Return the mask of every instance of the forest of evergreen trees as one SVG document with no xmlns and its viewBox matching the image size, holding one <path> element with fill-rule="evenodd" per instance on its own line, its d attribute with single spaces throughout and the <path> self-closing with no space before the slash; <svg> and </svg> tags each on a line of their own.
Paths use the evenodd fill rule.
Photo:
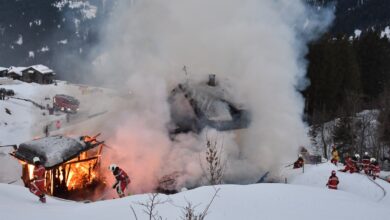
<svg viewBox="0 0 390 220">
<path fill-rule="evenodd" d="M 351 153 L 356 152 L 361 153 L 368 149 L 365 145 L 367 137 L 367 128 L 372 120 L 377 120 L 378 124 L 373 135 L 375 144 L 378 149 L 370 149 L 371 153 L 384 157 L 388 154 L 390 139 L 390 41 L 378 31 L 372 30 L 362 33 L 359 37 L 351 38 L 345 35 L 336 36 L 326 35 L 309 45 L 309 52 L 307 57 L 309 61 L 308 74 L 311 84 L 303 93 L 306 99 L 305 109 L 309 124 L 317 128 L 327 121 L 338 119 L 332 131 L 333 138 L 332 142 L 341 145 L 343 151 Z M 356 120 L 356 114 L 364 110 L 374 110 L 378 113 L 376 117 L 369 120 L 365 119 Z M 326 157 L 329 146 L 324 146 L 324 153 Z"/>
</svg>

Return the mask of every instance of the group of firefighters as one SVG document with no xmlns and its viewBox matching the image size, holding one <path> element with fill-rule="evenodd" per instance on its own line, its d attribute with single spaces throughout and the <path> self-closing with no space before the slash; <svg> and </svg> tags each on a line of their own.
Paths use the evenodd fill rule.
<svg viewBox="0 0 390 220">
<path fill-rule="evenodd" d="M 347 155 L 344 162 L 345 166 L 344 169 L 338 170 L 341 172 L 360 173 L 362 170 L 367 176 L 372 176 L 374 180 L 378 177 L 380 172 L 380 168 L 379 164 L 375 158 L 369 156 L 368 152 L 365 152 L 361 159 L 359 154 L 355 154 L 353 157 Z M 339 184 L 339 180 L 336 175 L 336 171 L 333 169 L 326 185 L 330 189 L 337 189 L 337 185 Z M 334 145 L 332 148 L 332 157 L 331 161 L 336 167 L 340 159 L 340 157 L 337 149 Z M 302 156 L 303 155 L 299 155 L 297 160 L 293 164 L 293 169 L 302 168 L 304 165 L 304 160 Z"/>
<path fill-rule="evenodd" d="M 359 173 L 362 171 L 367 175 L 372 176 L 374 180 L 375 179 L 379 176 L 380 171 L 380 167 L 378 162 L 374 157 L 370 157 L 368 152 L 365 152 L 362 158 L 361 158 L 359 154 L 356 154 L 352 157 L 351 157 L 347 155 L 344 162 L 345 166 L 344 169 L 338 170 L 342 172 Z M 340 159 L 339 154 L 335 146 L 333 146 L 332 151 L 332 158 L 331 162 L 337 166 L 337 162 L 338 163 Z"/>
</svg>

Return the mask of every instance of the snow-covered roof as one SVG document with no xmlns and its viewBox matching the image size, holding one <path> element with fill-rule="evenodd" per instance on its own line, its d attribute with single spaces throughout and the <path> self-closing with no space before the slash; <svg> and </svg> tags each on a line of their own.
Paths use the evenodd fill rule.
<svg viewBox="0 0 390 220">
<path fill-rule="evenodd" d="M 3 71 L 8 69 L 9 68 L 1 67 L 0 66 L 0 71 Z"/>
<path fill-rule="evenodd" d="M 35 65 L 27 67 L 16 67 L 12 66 L 8 68 L 8 73 L 14 73 L 19 75 L 22 76 L 22 72 L 28 69 L 33 69 L 43 74 L 51 74 L 55 75 L 55 74 L 52 69 L 51 69 L 44 65 L 40 64 L 36 65 Z"/>
<path fill-rule="evenodd" d="M 27 68 L 32 68 L 37 71 L 43 74 L 56 74 L 52 71 L 54 70 L 52 70 L 46 66 L 39 64 L 38 65 L 34 65 Z"/>
<path fill-rule="evenodd" d="M 23 71 L 27 68 L 25 67 L 16 67 L 12 66 L 8 68 L 8 73 L 11 74 L 9 73 L 14 73 L 18 75 L 22 76 L 22 71 Z"/>
<path fill-rule="evenodd" d="M 43 165 L 47 168 L 51 168 L 59 164 L 63 163 L 72 159 L 77 156 L 82 152 L 90 149 L 98 145 L 88 146 L 83 142 L 81 142 L 73 138 L 72 138 L 59 135 L 55 136 L 46 137 L 27 142 L 20 144 L 18 149 L 12 154 L 17 158 L 27 162 L 31 164 L 33 163 L 33 158 L 37 156 L 41 159 Z"/>
</svg>

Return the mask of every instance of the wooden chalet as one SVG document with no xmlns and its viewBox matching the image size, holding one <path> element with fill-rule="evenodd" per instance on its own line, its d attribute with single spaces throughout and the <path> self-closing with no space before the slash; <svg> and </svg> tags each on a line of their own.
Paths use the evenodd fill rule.
<svg viewBox="0 0 390 220">
<path fill-rule="evenodd" d="M 22 166 L 22 179 L 27 187 L 33 177 L 33 158 L 38 156 L 46 170 L 46 190 L 49 195 L 70 199 L 75 199 L 76 193 L 79 198 L 85 198 L 89 196 L 82 193 L 89 193 L 88 189 L 96 188 L 102 182 L 99 173 L 101 158 L 104 143 L 96 141 L 96 137 L 92 138 L 88 136 L 84 136 L 77 139 L 59 135 L 41 138 L 20 144 L 19 146 L 11 155 L 18 159 Z"/>
<path fill-rule="evenodd" d="M 36 65 L 28 67 L 26 69 L 22 70 L 22 81 L 31 83 L 32 82 L 40 84 L 49 84 L 53 83 L 55 73 L 50 69 L 47 67 L 43 65 Z"/>
</svg>

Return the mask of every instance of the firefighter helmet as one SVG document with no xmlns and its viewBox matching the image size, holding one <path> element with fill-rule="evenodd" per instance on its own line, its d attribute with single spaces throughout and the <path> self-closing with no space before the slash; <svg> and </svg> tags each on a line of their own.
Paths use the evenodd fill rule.
<svg viewBox="0 0 390 220">
<path fill-rule="evenodd" d="M 367 156 L 368 154 L 368 152 L 366 152 L 363 154 Z"/>
<path fill-rule="evenodd" d="M 332 170 L 331 174 L 334 175 L 336 174 L 336 171 L 334 170 Z"/>
<path fill-rule="evenodd" d="M 117 165 L 116 164 L 111 164 L 109 167 L 109 171 L 110 169 L 113 173 L 117 167 Z"/>
<path fill-rule="evenodd" d="M 359 154 L 355 154 L 356 159 L 357 158 L 360 158 L 360 155 Z"/>
<path fill-rule="evenodd" d="M 377 160 L 375 158 L 371 158 L 370 161 L 371 162 L 375 162 Z"/>
<path fill-rule="evenodd" d="M 39 157 L 34 157 L 33 159 L 33 163 L 40 162 L 40 161 Z"/>
</svg>

